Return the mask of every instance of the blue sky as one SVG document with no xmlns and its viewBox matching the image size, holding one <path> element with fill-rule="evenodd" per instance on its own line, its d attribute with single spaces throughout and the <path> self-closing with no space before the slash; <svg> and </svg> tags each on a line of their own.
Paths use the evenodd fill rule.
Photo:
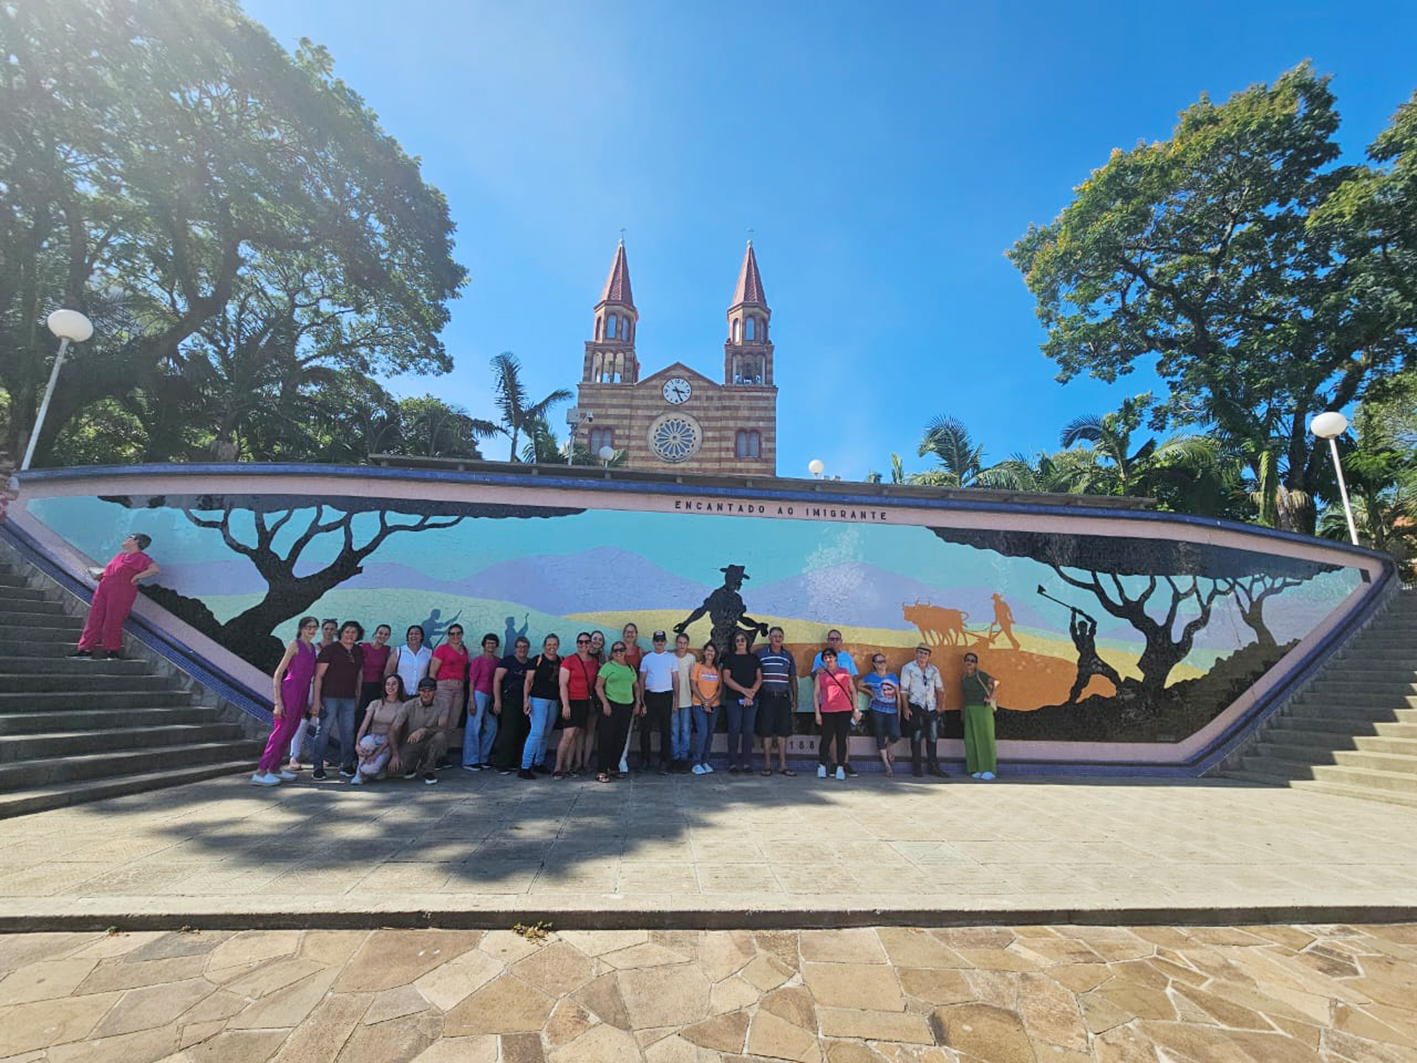
<svg viewBox="0 0 1417 1063">
<path fill-rule="evenodd" d="M 636 346 L 645 375 L 678 359 L 714 378 L 721 376 L 725 315 L 750 227 L 773 317 L 779 404 L 779 475 L 804 476 L 813 457 L 847 480 L 887 468 L 893 450 L 914 470 L 924 423 L 939 413 L 960 416 L 994 459 L 1056 446 L 1059 427 L 1079 413 L 1104 412 L 1154 382 L 1142 371 L 1110 388 L 1089 380 L 1057 385 L 1023 280 L 1002 255 L 1032 222 L 1047 223 L 1112 148 L 1168 136 L 1178 111 L 1206 92 L 1219 99 L 1308 59 L 1334 78 L 1345 150 L 1355 159 L 1417 85 L 1409 44 L 1417 37 L 1417 5 L 1390 3 L 1067 4 L 823 3 L 511 3 L 344 0 L 247 0 L 246 8 L 290 48 L 304 35 L 330 47 L 340 75 L 356 88 L 449 200 L 470 282 L 444 336 L 457 365 L 450 378 L 394 380 L 396 394 L 433 393 L 489 416 L 488 359 L 506 349 L 520 356 L 535 395 L 577 383 L 592 312 L 623 225 L 640 322 Z M 483 453 L 505 459 L 507 442 L 490 442 Z"/>
</svg>

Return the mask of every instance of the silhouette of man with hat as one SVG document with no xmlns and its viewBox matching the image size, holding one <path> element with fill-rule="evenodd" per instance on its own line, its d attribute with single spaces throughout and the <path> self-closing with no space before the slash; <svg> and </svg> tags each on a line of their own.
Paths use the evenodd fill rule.
<svg viewBox="0 0 1417 1063">
<path fill-rule="evenodd" d="M 739 592 L 743 581 L 750 578 L 742 565 L 731 564 L 719 570 L 725 574 L 724 585 L 714 590 L 703 603 L 673 629 L 676 634 L 682 634 L 697 620 L 707 614 L 711 617 L 712 627 L 710 639 L 721 651 L 732 646 L 734 637 L 740 630 L 746 635 L 750 651 L 756 635 L 767 635 L 768 625 L 746 615 L 746 607 Z"/>
</svg>

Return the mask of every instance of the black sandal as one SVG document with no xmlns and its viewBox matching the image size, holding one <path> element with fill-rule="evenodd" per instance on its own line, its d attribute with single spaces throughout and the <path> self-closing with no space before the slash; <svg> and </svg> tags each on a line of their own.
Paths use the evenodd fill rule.
<svg viewBox="0 0 1417 1063">
<path fill-rule="evenodd" d="M 596 775 L 596 782 L 609 784 L 612 780 L 609 774 L 603 772 Z"/>
<path fill-rule="evenodd" d="M 779 773 L 784 776 L 794 777 L 798 774 L 794 770 L 786 768 L 782 768 Z"/>
</svg>

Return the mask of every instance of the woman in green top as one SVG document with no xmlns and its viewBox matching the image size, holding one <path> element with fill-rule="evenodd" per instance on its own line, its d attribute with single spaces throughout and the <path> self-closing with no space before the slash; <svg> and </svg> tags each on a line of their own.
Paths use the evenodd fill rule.
<svg viewBox="0 0 1417 1063">
<path fill-rule="evenodd" d="M 979 670 L 977 654 L 967 653 L 964 658 L 964 674 L 962 678 L 964 739 L 966 752 L 967 769 L 975 779 L 994 780 L 997 763 L 995 744 L 995 702 L 998 680 Z"/>
<path fill-rule="evenodd" d="M 633 710 L 636 700 L 638 676 L 634 669 L 625 663 L 626 643 L 617 640 L 611 647 L 611 659 L 599 669 L 595 685 L 597 698 L 602 707 L 597 739 L 599 772 L 596 781 L 608 784 L 612 777 L 619 777 L 618 759 L 628 737 Z"/>
</svg>

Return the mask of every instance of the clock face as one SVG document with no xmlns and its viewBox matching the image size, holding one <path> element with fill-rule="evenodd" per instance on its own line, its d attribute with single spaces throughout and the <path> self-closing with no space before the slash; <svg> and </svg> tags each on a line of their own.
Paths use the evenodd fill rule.
<svg viewBox="0 0 1417 1063">
<path fill-rule="evenodd" d="M 668 463 L 681 463 L 693 457 L 699 449 L 702 441 L 702 434 L 698 423 L 687 415 L 675 413 L 662 416 L 651 425 L 648 435 L 649 446 L 657 458 Z"/>
<path fill-rule="evenodd" d="M 668 380 L 663 385 L 662 392 L 665 400 L 671 404 L 678 405 L 687 401 L 691 395 L 691 384 L 682 377 L 676 377 Z"/>
</svg>

